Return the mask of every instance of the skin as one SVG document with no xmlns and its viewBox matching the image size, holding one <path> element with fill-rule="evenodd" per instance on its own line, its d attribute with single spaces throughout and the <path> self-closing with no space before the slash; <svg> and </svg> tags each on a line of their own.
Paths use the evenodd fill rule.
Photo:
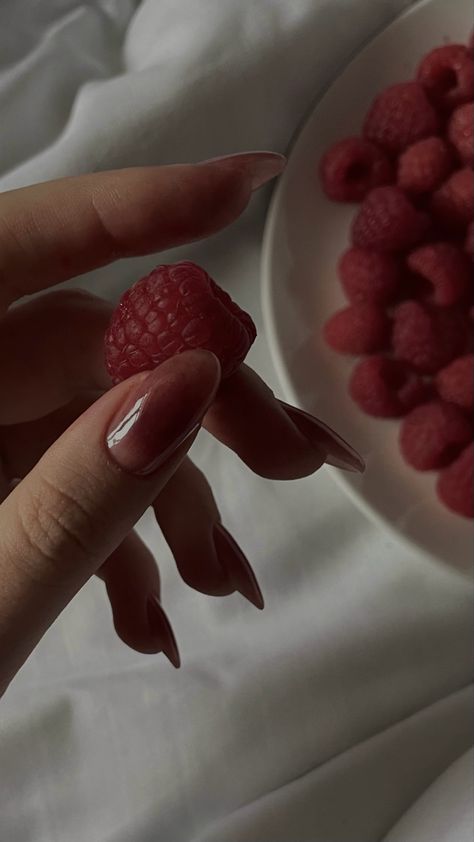
<svg viewBox="0 0 474 842">
<path fill-rule="evenodd" d="M 203 592 L 221 596 L 234 590 L 219 564 L 212 535 L 220 516 L 207 480 L 186 455 L 196 433 L 182 442 L 176 429 L 176 448 L 160 466 L 144 477 L 122 468 L 106 445 L 106 435 L 115 416 L 147 376 L 161 415 L 180 409 L 179 419 L 198 410 L 199 420 L 220 442 L 234 450 L 255 472 L 267 477 L 289 479 L 304 476 L 319 468 L 328 452 L 304 434 L 257 375 L 245 366 L 221 387 L 215 358 L 202 352 L 191 352 L 186 362 L 170 368 L 174 407 L 161 392 L 157 375 L 137 375 L 112 389 L 104 368 L 102 344 L 111 309 L 107 302 L 83 292 L 56 290 L 10 309 L 15 301 L 119 258 L 150 253 L 207 236 L 231 223 L 246 207 L 254 187 L 248 165 L 226 162 L 105 172 L 32 186 L 0 195 L 0 395 L 0 606 L 0 693 L 4 690 L 49 626 L 92 574 L 104 580 L 117 632 L 124 642 L 140 652 L 159 652 L 164 645 L 146 610 L 147 595 L 161 593 L 156 561 L 132 529 L 144 511 L 152 506 L 186 584 Z M 186 513 L 186 530 L 182 530 L 182 511 Z M 237 412 L 243 401 L 249 412 Z"/>
</svg>

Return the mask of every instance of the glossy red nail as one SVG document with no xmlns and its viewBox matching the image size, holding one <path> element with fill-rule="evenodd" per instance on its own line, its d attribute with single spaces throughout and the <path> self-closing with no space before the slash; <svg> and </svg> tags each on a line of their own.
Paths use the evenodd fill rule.
<svg viewBox="0 0 474 842">
<path fill-rule="evenodd" d="M 335 467 L 354 472 L 363 472 L 365 468 L 365 463 L 361 456 L 341 437 L 333 430 L 323 422 L 306 412 L 279 400 L 281 406 L 308 441 L 320 450 L 325 449 L 327 454 L 325 459 L 326 463 Z"/>
<path fill-rule="evenodd" d="M 261 611 L 264 607 L 264 600 L 254 572 L 242 551 L 231 535 L 219 522 L 213 529 L 214 541 L 217 555 L 219 560 L 236 590 Z"/>
<path fill-rule="evenodd" d="M 220 366 L 216 357 L 209 352 L 200 350 L 186 352 L 168 360 L 136 384 L 128 394 L 124 404 L 111 422 L 106 438 L 107 446 L 112 457 L 119 466 L 128 472 L 139 475 L 149 474 L 164 464 L 183 442 L 197 430 L 205 413 L 212 402 L 220 381 Z"/>
<path fill-rule="evenodd" d="M 160 649 L 176 669 L 180 667 L 181 661 L 176 639 L 171 625 L 158 597 L 156 594 L 151 594 L 148 599 L 147 604 L 147 611 L 150 630 L 154 639 L 160 645 Z"/>
</svg>

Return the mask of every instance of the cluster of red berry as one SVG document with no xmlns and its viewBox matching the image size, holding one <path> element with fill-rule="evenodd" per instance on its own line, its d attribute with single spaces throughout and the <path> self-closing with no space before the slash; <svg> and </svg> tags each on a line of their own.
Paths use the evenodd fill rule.
<svg viewBox="0 0 474 842">
<path fill-rule="evenodd" d="M 323 328 L 326 342 L 340 353 L 365 356 L 353 368 L 349 386 L 351 396 L 364 412 L 378 417 L 402 417 L 399 446 L 406 461 L 417 470 L 440 470 L 437 487 L 439 497 L 452 511 L 474 518 L 474 451 L 472 423 L 474 382 L 474 357 L 472 351 L 472 262 L 474 242 L 474 102 L 473 40 L 469 45 L 449 44 L 433 50 L 421 60 L 415 80 L 394 85 L 379 93 L 365 119 L 362 136 L 343 139 L 330 148 L 321 161 L 320 174 L 324 191 L 333 201 L 361 203 L 352 223 L 352 245 L 341 257 L 337 271 L 349 305 L 332 316 Z"/>
</svg>

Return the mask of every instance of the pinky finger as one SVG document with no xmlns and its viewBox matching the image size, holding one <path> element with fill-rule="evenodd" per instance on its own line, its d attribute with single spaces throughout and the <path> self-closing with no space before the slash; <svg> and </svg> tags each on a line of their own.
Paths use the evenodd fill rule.
<svg viewBox="0 0 474 842">
<path fill-rule="evenodd" d="M 97 574 L 105 583 L 108 597 L 111 605 L 115 629 L 120 639 L 133 649 L 142 653 L 154 653 L 163 652 L 177 669 L 180 665 L 180 657 L 173 631 L 160 602 L 160 581 L 159 572 L 153 556 L 134 530 L 125 539 L 101 567 Z"/>
</svg>

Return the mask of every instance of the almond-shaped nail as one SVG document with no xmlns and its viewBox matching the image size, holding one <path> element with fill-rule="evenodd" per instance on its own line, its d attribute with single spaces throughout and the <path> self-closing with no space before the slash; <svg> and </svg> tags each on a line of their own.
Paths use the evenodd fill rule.
<svg viewBox="0 0 474 842">
<path fill-rule="evenodd" d="M 204 161 L 201 165 L 212 165 L 229 167 L 244 172 L 250 180 L 252 191 L 255 191 L 280 174 L 285 168 L 287 161 L 286 157 L 282 154 L 269 151 L 253 151 L 248 152 L 226 155 Z"/>
<path fill-rule="evenodd" d="M 216 357 L 208 351 L 197 350 L 185 352 L 166 361 L 146 377 L 139 380 L 126 395 L 124 402 L 110 423 L 106 438 L 106 444 L 113 459 L 124 470 L 137 475 L 148 475 L 165 463 L 187 438 L 197 431 L 204 415 L 212 402 L 220 381 L 220 365 Z"/>
<path fill-rule="evenodd" d="M 254 572 L 242 551 L 231 535 L 219 522 L 213 529 L 214 543 L 219 561 L 229 577 L 236 590 L 256 607 L 261 610 L 264 608 L 264 600 Z"/>
<path fill-rule="evenodd" d="M 327 454 L 325 462 L 330 465 L 349 471 L 362 473 L 365 469 L 365 463 L 362 457 L 340 436 L 326 424 L 310 414 L 302 410 L 292 406 L 282 401 L 278 402 L 311 445 L 317 446 L 319 450 L 325 449 Z"/>
<path fill-rule="evenodd" d="M 147 606 L 148 621 L 153 638 L 159 645 L 161 650 L 176 669 L 180 668 L 181 662 L 180 655 L 174 633 L 168 618 L 157 595 L 153 593 L 148 597 Z"/>
</svg>

